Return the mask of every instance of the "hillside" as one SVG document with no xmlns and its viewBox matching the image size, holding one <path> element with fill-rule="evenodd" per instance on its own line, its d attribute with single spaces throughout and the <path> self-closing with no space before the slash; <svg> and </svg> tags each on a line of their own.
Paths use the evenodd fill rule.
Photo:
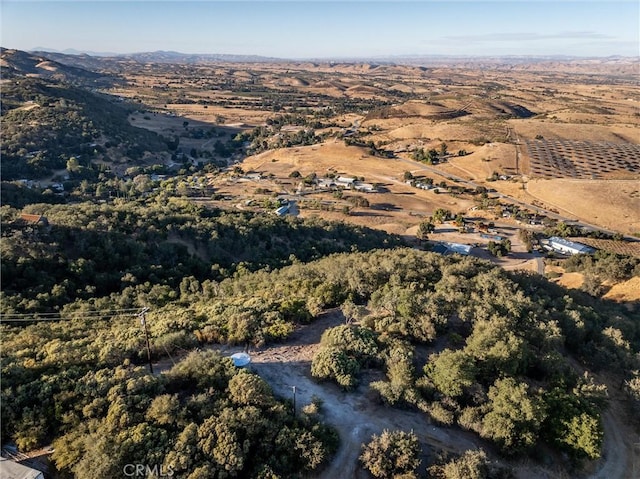
<svg viewBox="0 0 640 479">
<path fill-rule="evenodd" d="M 59 62 L 44 53 L 29 53 L 24 51 L 0 48 L 0 66 L 2 70 L 2 77 L 6 79 L 13 78 L 18 78 L 26 76 L 57 81 L 79 85 L 97 87 L 113 85 L 117 81 L 114 77 L 93 71 L 89 69 Z"/>
<path fill-rule="evenodd" d="M 538 453 L 556 471 L 569 470 L 574 477 L 579 464 L 588 465 L 601 456 L 604 427 L 624 429 L 622 418 L 605 416 L 608 395 L 623 398 L 616 384 L 633 377 L 640 336 L 631 316 L 620 307 L 554 285 L 541 278 L 525 274 L 511 274 L 480 260 L 397 249 L 334 255 L 309 263 L 297 263 L 280 269 L 242 272 L 220 282 L 185 277 L 178 288 L 155 285 L 142 303 L 153 307 L 148 316 L 154 358 L 219 342 L 259 347 L 258 356 L 267 355 L 255 368 L 268 379 L 277 396 L 285 399 L 294 379 L 306 403 L 311 387 L 318 395 L 316 407 L 304 408 L 296 427 L 309 427 L 311 418 L 323 418 L 339 429 L 344 443 L 338 454 L 338 464 L 359 454 L 359 427 L 346 431 L 339 410 L 357 401 L 359 410 L 377 410 L 367 421 L 366 430 L 378 431 L 379 425 L 398 427 L 410 416 L 431 461 L 439 449 L 462 453 L 470 438 L 507 468 L 515 467 L 519 458 Z M 155 375 L 121 364 L 142 361 L 144 348 L 137 321 L 113 310 L 107 322 L 91 316 L 90 310 L 124 308 L 133 291 L 128 288 L 99 303 L 79 302 L 64 308 L 61 317 L 67 321 L 4 327 L 3 398 L 12 398 L 12 407 L 3 409 L 3 435 L 28 449 L 54 437 L 56 465 L 82 479 L 90 473 L 162 450 L 165 464 L 181 468 L 178 477 L 189 477 L 205 452 L 228 444 L 239 471 L 252 462 L 246 454 L 255 447 L 255 428 L 266 427 L 257 410 L 242 409 L 274 404 L 265 382 L 247 377 L 241 393 L 226 366 L 211 356 L 192 355 L 165 374 Z M 289 350 L 276 344 L 316 323 L 327 329 L 312 350 L 312 361 L 299 359 L 304 345 Z M 302 451 L 316 439 L 325 445 L 307 457 L 316 466 L 330 455 L 328 438 L 315 432 L 296 446 Z M 114 430 L 145 431 L 132 449 L 128 440 L 96 441 L 95 434 Z M 194 462 L 173 462 L 176 440 L 178 456 L 194 450 Z M 323 312 L 340 306 L 340 319 L 328 325 Z M 133 403 L 111 379 L 114 375 L 126 381 L 128 394 L 138 398 Z M 223 467 L 230 455 L 215 454 L 210 467 Z M 225 407 L 240 408 L 242 415 L 234 422 Z M 375 406 L 377 401 L 406 411 L 396 412 Z M 215 429 L 218 439 L 203 440 Z M 107 402 L 96 391 L 109 392 Z M 58 413 L 74 404 L 68 415 Z M 322 383 L 309 382 L 309 373 Z M 277 413 L 272 419 L 289 421 Z M 334 381 L 345 390 L 338 394 Z M 626 462 L 628 451 L 619 449 Z M 141 404 L 151 406 L 145 414 Z"/>
<path fill-rule="evenodd" d="M 294 261 L 307 261 L 338 252 L 398 246 L 402 244 L 397 237 L 366 228 L 317 220 L 299 220 L 199 207 L 180 200 L 166 202 L 148 204 L 143 201 L 118 202 L 113 205 L 95 205 L 87 202 L 73 205 L 32 205 L 20 211 L 5 206 L 2 217 L 3 264 L 2 269 L 3 300 L 2 313 L 13 314 L 56 311 L 76 301 L 111 302 L 114 296 L 128 290 L 139 298 L 130 297 L 126 302 L 134 301 L 128 306 L 140 305 L 149 290 L 164 290 L 163 297 L 170 290 L 179 286 L 185 277 L 197 281 L 220 280 L 237 272 L 268 267 L 279 267 Z M 47 219 L 49 227 L 32 229 L 20 219 L 20 214 L 43 214 Z"/>
<path fill-rule="evenodd" d="M 145 151 L 157 151 L 167 148 L 158 136 L 146 130 L 131 126 L 126 119 L 136 106 L 123 102 L 118 102 L 116 98 L 63 83 L 21 75 L 4 83 L 1 108 L 3 129 L 2 154 L 2 179 L 7 180 L 22 178 L 35 179 L 50 175 L 56 170 L 64 169 L 69 159 L 74 156 L 83 166 L 89 166 L 92 160 L 103 159 L 103 154 L 109 154 L 110 148 L 118 148 L 122 156 L 135 160 L 141 158 Z"/>
</svg>

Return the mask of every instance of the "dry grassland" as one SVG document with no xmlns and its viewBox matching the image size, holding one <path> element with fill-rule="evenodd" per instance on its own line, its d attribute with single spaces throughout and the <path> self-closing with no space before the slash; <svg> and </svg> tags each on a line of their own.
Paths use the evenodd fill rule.
<svg viewBox="0 0 640 479">
<path fill-rule="evenodd" d="M 611 285 L 609 290 L 602 298 L 614 301 L 628 303 L 640 301 L 640 277 L 634 277 L 626 281 L 617 284 Z M 584 284 L 584 274 L 577 272 L 568 273 L 564 272 L 560 276 L 551 280 L 564 287 L 572 289 L 578 289 Z M 563 268 L 555 268 L 560 272 Z"/>
<path fill-rule="evenodd" d="M 620 302 L 636 302 L 640 301 L 640 277 L 633 277 L 627 281 L 612 286 L 610 290 L 604 295 L 604 298 Z"/>
<path fill-rule="evenodd" d="M 465 211 L 474 204 L 469 200 L 450 197 L 452 196 L 417 189 L 405 184 L 403 174 L 408 168 L 407 164 L 397 159 L 382 159 L 368 155 L 365 149 L 352 146 L 348 147 L 341 142 L 332 142 L 318 145 L 269 151 L 245 159 L 242 164 L 244 171 L 260 172 L 264 175 L 274 174 L 282 183 L 292 171 L 298 171 L 303 177 L 315 172 L 320 178 L 329 173 L 347 176 L 363 177 L 366 182 L 379 184 L 382 188 L 380 193 L 345 192 L 345 198 L 351 195 L 364 196 L 370 203 L 370 208 L 356 208 L 346 219 L 350 222 L 374 227 L 399 234 L 406 234 L 407 228 L 418 223 L 440 206 L 456 212 Z M 331 193 L 314 193 L 304 198 L 316 198 L 327 201 L 337 201 Z M 343 213 L 322 211 L 322 216 L 345 220 Z M 318 212 L 301 208 L 301 216 L 318 214 Z M 266 179 L 264 183 L 274 189 L 282 188 L 282 184 L 270 183 Z M 225 191 L 231 188 L 227 183 Z M 342 201 L 340 205 L 350 204 Z M 291 187 L 289 193 L 296 188 Z"/>
<path fill-rule="evenodd" d="M 548 139 L 561 139 L 578 141 L 585 140 L 597 142 L 623 142 L 636 143 L 640 142 L 640 138 L 638 132 L 638 125 L 618 124 L 607 125 L 603 124 L 592 124 L 564 123 L 557 121 L 530 119 L 525 120 L 519 119 L 508 120 L 509 125 L 514 128 L 518 135 L 524 138 L 532 139 L 539 135 Z"/>
<path fill-rule="evenodd" d="M 546 205 L 555 207 L 570 216 L 582 219 L 588 222 L 626 233 L 640 232 L 640 181 L 608 180 L 597 181 L 583 180 L 554 179 L 552 180 L 532 180 L 527 183 L 527 189 L 528 193 Z"/>
<path fill-rule="evenodd" d="M 185 104 L 173 104 L 169 107 L 174 113 L 185 118 L 197 120 L 213 124 L 219 124 L 218 118 L 222 117 L 225 123 L 219 126 L 223 126 L 228 123 L 232 125 L 241 125 L 245 127 L 263 125 L 267 118 L 274 114 L 269 111 L 264 111 L 252 109 L 248 110 L 241 108 L 210 106 L 201 105 Z"/>
<path fill-rule="evenodd" d="M 447 164 L 440 165 L 440 168 L 455 174 L 462 172 L 467 173 L 459 176 L 468 176 L 474 180 L 483 181 L 494 172 L 503 173 L 510 175 L 516 174 L 516 153 L 514 145 L 502 143 L 490 143 L 477 147 L 471 146 L 472 149 L 466 151 L 473 152 L 466 156 L 450 158 Z M 492 188 L 500 189 L 504 182 L 496 182 L 491 184 Z"/>
<path fill-rule="evenodd" d="M 636 65 L 622 62 L 596 63 L 585 62 L 525 64 L 503 67 L 489 60 L 486 65 L 459 64 L 454 67 L 443 61 L 428 67 L 417 66 L 296 62 L 284 64 L 232 64 L 188 65 L 172 68 L 149 64 L 127 78 L 131 86 L 115 89 L 116 94 L 141 100 L 153 110 L 175 113 L 179 118 L 137 119 L 133 123 L 166 134 L 179 134 L 184 119 L 196 126 L 222 128 L 221 122 L 237 131 L 264 124 L 267 119 L 292 110 L 287 106 L 277 111 L 272 108 L 274 98 L 285 105 L 296 105 L 310 113 L 354 101 L 346 111 L 340 109 L 329 121 L 335 126 L 317 129 L 316 133 L 334 133 L 359 122 L 363 141 L 369 141 L 407 160 L 414 148 L 437 149 L 444 141 L 451 153 L 465 149 L 470 155 L 450 158 L 449 162 L 435 167 L 441 171 L 459 176 L 525 201 L 555 208 L 576 219 L 628 233 L 640 230 L 639 206 L 632 180 L 624 184 L 600 179 L 582 183 L 555 179 L 529 181 L 526 191 L 521 187 L 533 170 L 523 142 L 540 136 L 547 140 L 626 144 L 640 144 L 640 95 L 630 79 Z M 463 209 L 462 200 L 409 188 L 401 181 L 404 170 L 419 171 L 401 160 L 384 160 L 369 155 L 366 149 L 344 146 L 341 139 L 330 139 L 321 145 L 266 152 L 243 161 L 243 168 L 285 177 L 296 168 L 303 176 L 315 171 L 320 177 L 329 171 L 363 177 L 370 182 L 382 183 L 390 192 L 376 195 L 376 201 L 412 211 L 381 210 L 379 217 L 368 217 L 366 221 L 390 225 L 398 231 L 417 223 L 415 214 L 428 214 L 435 208 Z M 208 143 L 181 137 L 181 147 L 199 149 Z M 486 178 L 495 172 L 517 177 L 508 181 L 485 182 Z M 617 178 L 630 172 L 606 171 L 603 178 Z M 362 217 L 352 216 L 351 221 L 365 221 Z M 437 181 L 443 180 L 428 172 Z"/>
</svg>

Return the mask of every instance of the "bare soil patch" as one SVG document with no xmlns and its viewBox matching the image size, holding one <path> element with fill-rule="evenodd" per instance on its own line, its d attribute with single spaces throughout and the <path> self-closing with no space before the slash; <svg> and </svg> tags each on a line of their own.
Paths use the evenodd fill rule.
<svg viewBox="0 0 640 479">
<path fill-rule="evenodd" d="M 323 401 L 322 418 L 336 428 L 340 434 L 341 444 L 336 457 L 318 477 L 329 478 L 365 478 L 369 476 L 359 468 L 358 461 L 362 444 L 368 442 L 372 434 L 379 434 L 385 429 L 413 430 L 418 436 L 422 446 L 429 456 L 436 450 L 445 450 L 458 453 L 480 447 L 484 442 L 465 431 L 438 427 L 432 424 L 428 417 L 418 412 L 386 407 L 378 402 L 368 391 L 368 373 L 363 374 L 361 384 L 355 392 L 345 392 L 333 383 L 317 383 L 310 375 L 310 366 L 313 356 L 319 347 L 319 339 L 325 329 L 342 323 L 344 319 L 339 311 L 330 311 L 310 325 L 301 328 L 286 345 L 251 352 L 252 359 L 251 368 L 269 382 L 275 393 L 284 398 L 291 399 L 293 392 L 292 386 L 296 386 L 296 403 L 298 408 L 310 403 L 314 395 Z"/>
</svg>

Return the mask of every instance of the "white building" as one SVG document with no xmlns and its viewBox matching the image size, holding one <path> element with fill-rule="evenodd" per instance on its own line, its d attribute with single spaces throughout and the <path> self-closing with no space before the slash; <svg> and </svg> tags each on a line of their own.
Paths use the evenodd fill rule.
<svg viewBox="0 0 640 479">
<path fill-rule="evenodd" d="M 288 215 L 297 217 L 299 214 L 299 209 L 296 201 L 290 200 L 285 204 L 281 206 L 274 211 L 277 216 L 284 216 Z"/>
<path fill-rule="evenodd" d="M 439 243 L 432 248 L 432 251 L 445 255 L 455 254 L 456 253 L 462 255 L 467 256 L 471 253 L 472 245 L 463 244 L 459 243 L 447 242 Z"/>
<path fill-rule="evenodd" d="M 333 179 L 329 178 L 322 178 L 317 180 L 317 183 L 319 187 L 324 188 L 331 188 L 336 186 L 336 185 Z"/>
<path fill-rule="evenodd" d="M 336 183 L 340 186 L 346 187 L 350 187 L 356 182 L 355 178 L 340 176 L 336 179 Z"/>
<path fill-rule="evenodd" d="M 275 214 L 278 216 L 283 216 L 287 214 L 288 214 L 289 210 L 289 204 L 281 206 L 275 210 Z"/>
<path fill-rule="evenodd" d="M 547 248 L 564 254 L 568 254 L 572 255 L 579 254 L 589 254 L 594 253 L 595 249 L 583 244 L 567 240 L 563 238 L 557 237 L 552 237 L 548 239 Z"/>
<path fill-rule="evenodd" d="M 354 189 L 358 191 L 367 192 L 374 192 L 376 191 L 373 185 L 368 183 L 356 182 L 354 184 Z"/>
<path fill-rule="evenodd" d="M 445 243 L 450 252 L 457 253 L 465 256 L 470 254 L 472 247 L 471 245 L 456 243 L 450 242 Z"/>
</svg>

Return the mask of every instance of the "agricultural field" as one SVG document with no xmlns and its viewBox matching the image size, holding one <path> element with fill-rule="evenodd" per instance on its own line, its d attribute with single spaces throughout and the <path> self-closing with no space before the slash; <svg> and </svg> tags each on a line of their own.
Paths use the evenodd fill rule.
<svg viewBox="0 0 640 479">
<path fill-rule="evenodd" d="M 538 201 L 550 208 L 560 212 L 570 218 L 576 220 L 580 220 L 627 234 L 634 234 L 640 232 L 640 198 L 638 194 L 639 188 L 637 180 L 587 180 L 557 179 L 549 180 L 535 179 L 527 182 L 526 191 L 534 201 Z"/>
<path fill-rule="evenodd" d="M 640 257 L 640 243 L 636 242 L 629 242 L 604 239 L 600 239 L 584 237 L 579 237 L 574 239 L 581 243 L 591 246 L 600 250 L 606 251 L 622 255 Z"/>
<path fill-rule="evenodd" d="M 585 141 L 551 140 L 526 140 L 525 144 L 529 160 L 530 170 L 529 175 L 550 178 L 610 179 L 638 175 L 640 171 L 640 145 L 625 143 L 601 143 Z"/>
</svg>

